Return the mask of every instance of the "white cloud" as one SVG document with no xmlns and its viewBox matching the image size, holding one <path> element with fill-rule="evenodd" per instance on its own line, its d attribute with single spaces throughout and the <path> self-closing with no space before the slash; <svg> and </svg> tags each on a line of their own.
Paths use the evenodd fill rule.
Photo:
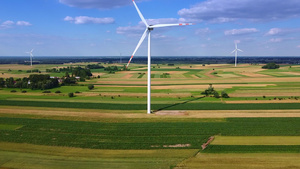
<svg viewBox="0 0 300 169">
<path fill-rule="evenodd" d="M 6 26 L 14 25 L 14 22 L 9 20 L 4 22 L 3 21 L 2 25 L 8 25 Z"/>
<path fill-rule="evenodd" d="M 268 41 L 274 43 L 282 42 L 284 40 L 281 38 L 273 38 Z"/>
<path fill-rule="evenodd" d="M 222 23 L 223 22 L 229 22 L 239 20 L 239 19 L 253 21 L 268 21 L 277 20 L 300 16 L 300 3 L 296 0 L 286 0 L 284 1 L 274 0 L 216 0 L 206 0 L 195 5 L 190 8 L 184 8 L 177 13 L 186 20 L 201 22 L 201 21 L 216 22 Z"/>
<path fill-rule="evenodd" d="M 18 21 L 16 24 L 16 25 L 21 26 L 31 26 L 33 24 L 28 23 L 30 22 L 22 21 Z"/>
<path fill-rule="evenodd" d="M 74 21 L 74 18 L 70 17 L 71 16 L 66 16 L 64 19 L 64 21 Z"/>
<path fill-rule="evenodd" d="M 132 35 L 139 34 L 146 29 L 145 28 L 144 26 L 137 25 L 139 26 L 132 26 L 122 27 L 118 27 L 116 32 L 118 33 L 116 34 L 121 34 Z"/>
<path fill-rule="evenodd" d="M 97 18 L 85 16 L 79 16 L 74 18 L 69 16 L 68 16 L 63 19 L 66 21 L 68 21 L 72 23 L 79 24 L 111 24 L 115 22 L 114 18 L 109 17 L 103 18 Z"/>
<path fill-rule="evenodd" d="M 277 28 L 273 28 L 271 29 L 264 35 L 269 36 L 273 36 L 286 35 L 291 33 L 295 33 L 300 32 L 300 31 L 299 27 L 298 29 L 287 29 Z"/>
<path fill-rule="evenodd" d="M 242 42 L 239 40 L 234 40 L 234 43 L 238 44 Z"/>
<path fill-rule="evenodd" d="M 267 35 L 276 35 L 281 33 L 282 31 L 282 29 L 278 28 L 273 28 L 269 30 L 266 34 Z"/>
<path fill-rule="evenodd" d="M 255 33 L 260 31 L 255 28 L 245 28 L 243 29 L 236 29 L 228 30 L 224 31 L 224 33 L 226 36 L 239 35 L 241 35 L 250 34 Z"/>
<path fill-rule="evenodd" d="M 285 41 L 293 40 L 297 39 L 293 37 L 289 38 L 273 38 L 268 41 L 272 43 L 277 43 Z"/>
<path fill-rule="evenodd" d="M 65 4 L 72 7 L 85 8 L 90 8 L 105 9 L 109 9 L 124 6 L 132 4 L 132 1 L 130 0 L 59 0 L 60 3 Z M 137 2 L 144 1 L 146 0 L 136 0 Z"/>
<path fill-rule="evenodd" d="M 201 29 L 197 29 L 195 32 L 196 35 L 205 35 L 211 33 L 211 30 L 208 28 L 205 28 Z"/>
<path fill-rule="evenodd" d="M 29 26 L 33 25 L 28 22 L 24 21 L 17 21 L 16 23 L 13 21 L 7 20 L 9 21 L 4 21 L 4 22 L 0 24 L 0 29 L 6 29 L 13 28 L 13 26 L 16 26 L 14 25 L 19 26 Z"/>
</svg>

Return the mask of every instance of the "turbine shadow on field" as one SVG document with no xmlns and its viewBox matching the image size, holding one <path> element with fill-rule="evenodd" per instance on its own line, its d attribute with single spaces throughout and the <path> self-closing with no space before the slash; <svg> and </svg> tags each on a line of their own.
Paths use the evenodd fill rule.
<svg viewBox="0 0 300 169">
<path fill-rule="evenodd" d="M 153 113 L 155 113 L 163 110 L 167 110 L 172 107 L 179 106 L 177 105 L 181 105 L 194 101 L 199 100 L 205 97 L 206 96 L 202 96 L 202 97 L 193 98 L 193 99 L 185 101 L 181 103 L 178 103 L 174 104 L 161 108 L 157 110 L 154 110 Z"/>
</svg>

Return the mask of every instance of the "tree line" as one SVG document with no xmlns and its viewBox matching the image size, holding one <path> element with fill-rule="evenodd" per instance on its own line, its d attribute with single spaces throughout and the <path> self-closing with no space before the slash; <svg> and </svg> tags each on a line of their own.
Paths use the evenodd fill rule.
<svg viewBox="0 0 300 169">
<path fill-rule="evenodd" d="M 83 78 L 88 78 L 86 77 L 92 76 L 91 70 L 89 68 L 75 67 L 66 67 L 57 69 L 56 68 L 50 69 L 46 69 L 46 72 L 50 72 L 55 73 L 65 72 L 69 74 L 71 74 L 72 77 L 75 76 Z"/>
<path fill-rule="evenodd" d="M 0 87 L 15 88 L 26 89 L 30 89 L 34 90 L 39 89 L 43 90 L 55 88 L 60 86 L 59 85 L 58 79 L 54 78 L 50 78 L 50 75 L 43 75 L 37 74 L 33 74 L 28 77 L 14 79 L 13 77 L 8 78 L 4 79 L 5 78 L 0 78 Z"/>
</svg>

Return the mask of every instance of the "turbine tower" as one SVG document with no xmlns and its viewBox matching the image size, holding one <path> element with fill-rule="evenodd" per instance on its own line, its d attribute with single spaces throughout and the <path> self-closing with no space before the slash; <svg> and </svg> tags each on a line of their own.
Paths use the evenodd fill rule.
<svg viewBox="0 0 300 169">
<path fill-rule="evenodd" d="M 134 0 L 132 0 L 135 7 L 143 23 L 145 24 L 146 28 L 131 57 L 126 67 L 126 69 L 127 69 L 133 57 L 139 48 L 146 37 L 148 34 L 148 73 L 147 80 L 148 78 L 147 87 L 147 113 L 150 114 L 151 114 L 151 31 L 153 31 L 155 27 L 156 28 L 167 27 L 174 26 L 193 25 L 192 23 L 188 23 L 182 24 L 183 23 L 177 24 L 164 24 L 148 25 L 148 24 L 140 11 Z"/>
<path fill-rule="evenodd" d="M 230 53 L 234 53 L 235 51 L 235 67 L 237 67 L 237 57 L 238 51 L 243 52 L 241 49 L 238 49 L 237 44 L 237 43 L 235 43 L 235 50 Z"/>
<path fill-rule="evenodd" d="M 32 63 L 33 53 L 34 49 L 33 49 L 29 52 L 25 52 L 29 54 L 30 54 L 30 58 L 31 66 L 32 68 Z"/>
</svg>

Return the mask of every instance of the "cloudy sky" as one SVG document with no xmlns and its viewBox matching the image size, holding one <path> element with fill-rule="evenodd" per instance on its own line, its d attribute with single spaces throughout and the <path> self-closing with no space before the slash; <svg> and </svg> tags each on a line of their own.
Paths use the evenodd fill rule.
<svg viewBox="0 0 300 169">
<path fill-rule="evenodd" d="M 242 56 L 300 56 L 300 5 L 299 0 L 180 0 L 136 0 L 138 6 L 149 24 L 176 23 L 197 23 L 192 26 L 160 28 L 155 29 L 152 34 L 152 55 L 157 56 L 229 56 L 236 42 L 243 51 Z M 132 0 L 0 0 L 0 56 L 23 56 L 34 47 L 36 56 L 119 56 L 121 52 L 123 56 L 130 56 L 145 29 L 133 5 Z M 141 56 L 147 55 L 147 44 L 145 40 L 136 55 Z"/>
</svg>

